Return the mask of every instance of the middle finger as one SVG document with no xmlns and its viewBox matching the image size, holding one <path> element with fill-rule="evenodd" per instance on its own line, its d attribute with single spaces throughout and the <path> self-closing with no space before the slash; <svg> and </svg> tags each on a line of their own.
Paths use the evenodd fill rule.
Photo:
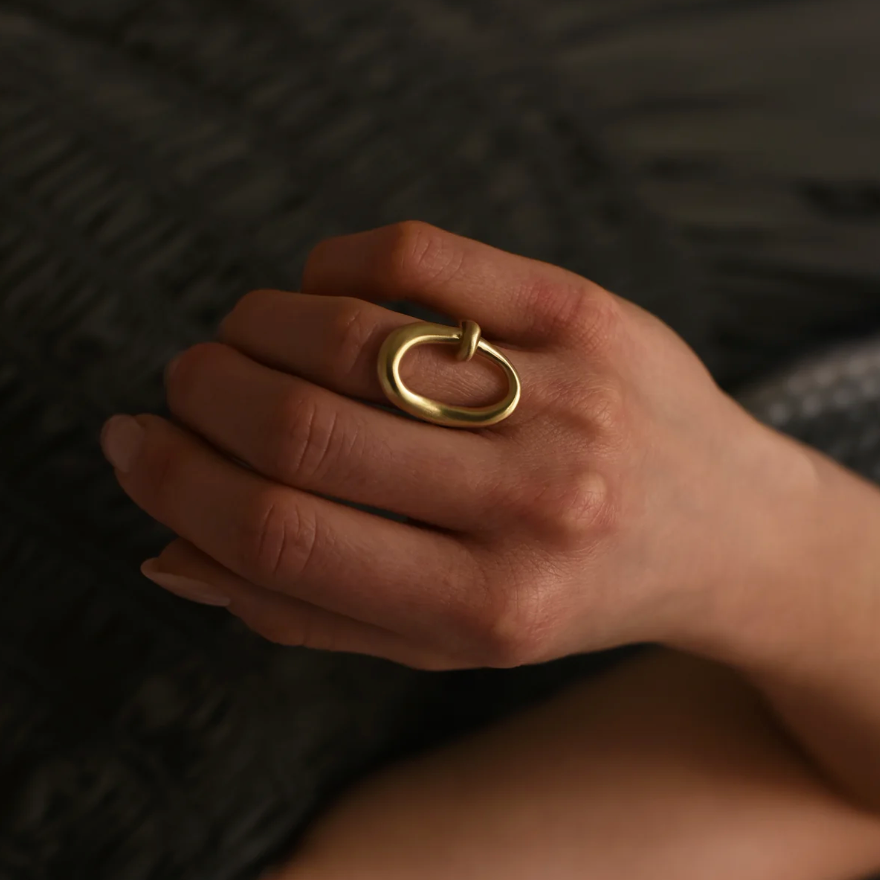
<svg viewBox="0 0 880 880">
<path fill-rule="evenodd" d="M 388 406 L 377 375 L 377 360 L 382 343 L 390 332 L 416 320 L 389 309 L 352 297 L 329 296 L 258 289 L 244 296 L 221 324 L 217 338 L 267 366 L 300 376 L 342 394 Z M 427 396 L 474 406 L 489 404 L 504 396 L 507 390 L 507 379 L 501 371 L 480 356 L 465 364 L 456 360 L 451 346 L 416 346 L 401 363 L 401 373 L 405 381 Z M 517 368 L 526 387 L 534 388 L 530 358 L 527 352 L 518 351 L 515 356 Z"/>
</svg>

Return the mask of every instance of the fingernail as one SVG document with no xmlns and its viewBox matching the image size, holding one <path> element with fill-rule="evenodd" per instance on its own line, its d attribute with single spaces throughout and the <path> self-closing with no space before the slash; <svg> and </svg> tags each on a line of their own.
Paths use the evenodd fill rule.
<svg viewBox="0 0 880 880">
<path fill-rule="evenodd" d="M 133 417 L 126 415 L 115 415 L 106 422 L 101 432 L 101 446 L 106 457 L 113 466 L 124 473 L 129 471 L 133 465 L 140 451 L 143 442 L 145 431 Z"/>
<path fill-rule="evenodd" d="M 164 373 L 164 381 L 166 385 L 170 380 L 174 371 L 175 371 L 180 360 L 181 355 L 177 355 L 166 366 Z"/>
<path fill-rule="evenodd" d="M 226 606 L 230 604 L 230 598 L 218 590 L 212 585 L 199 580 L 180 575 L 158 571 L 157 558 L 150 558 L 143 562 L 140 571 L 150 580 L 172 593 L 179 596 L 202 604 L 216 606 Z"/>
</svg>

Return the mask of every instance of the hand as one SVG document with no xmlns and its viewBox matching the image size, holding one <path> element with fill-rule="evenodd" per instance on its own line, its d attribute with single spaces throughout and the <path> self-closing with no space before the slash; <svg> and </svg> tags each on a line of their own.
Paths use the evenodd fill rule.
<svg viewBox="0 0 880 880">
<path fill-rule="evenodd" d="M 762 565 L 760 493 L 780 475 L 770 436 L 718 389 L 694 353 L 661 321 L 579 276 L 417 223 L 410 222 L 319 243 L 307 261 L 301 294 L 259 290 L 244 297 L 223 322 L 218 341 L 196 345 L 172 362 L 166 379 L 169 405 L 179 425 L 153 415 L 111 418 L 101 438 L 121 485 L 139 506 L 179 535 L 144 572 L 173 591 L 227 607 L 257 632 L 279 643 L 378 655 L 421 668 L 518 665 L 636 641 L 676 642 L 743 573 L 743 559 Z M 411 320 L 376 303 L 406 298 L 453 317 L 472 318 L 513 363 L 523 382 L 522 402 L 508 420 L 478 431 L 442 428 L 369 404 L 387 404 L 376 375 L 377 351 L 389 331 Z M 504 383 L 483 357 L 461 365 L 446 346 L 426 346 L 409 354 L 403 368 L 410 385 L 437 399 L 474 405 L 499 399 Z M 409 519 L 398 522 L 333 499 L 381 508 Z"/>
</svg>

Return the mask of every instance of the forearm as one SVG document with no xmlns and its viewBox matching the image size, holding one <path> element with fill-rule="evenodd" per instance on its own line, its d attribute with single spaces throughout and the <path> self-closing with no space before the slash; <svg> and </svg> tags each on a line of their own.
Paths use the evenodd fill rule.
<svg viewBox="0 0 880 880">
<path fill-rule="evenodd" d="M 821 454 L 780 436 L 777 448 L 781 457 L 773 467 L 781 478 L 761 488 L 763 508 L 750 514 L 761 523 L 760 536 L 754 532 L 759 551 L 754 557 L 744 547 L 738 585 L 729 585 L 724 595 L 714 597 L 711 610 L 681 646 L 736 668 L 762 691 L 776 715 L 832 785 L 875 810 L 880 810 L 880 491 Z"/>
</svg>

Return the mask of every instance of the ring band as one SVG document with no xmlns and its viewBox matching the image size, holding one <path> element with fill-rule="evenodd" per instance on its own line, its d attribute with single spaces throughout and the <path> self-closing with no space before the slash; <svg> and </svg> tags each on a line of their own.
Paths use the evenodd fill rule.
<svg viewBox="0 0 880 880">
<path fill-rule="evenodd" d="M 420 419 L 446 427 L 476 428 L 490 426 L 507 418 L 516 408 L 521 396 L 521 382 L 515 369 L 500 351 L 482 338 L 479 325 L 474 321 L 462 320 L 457 327 L 429 322 L 414 322 L 393 330 L 384 341 L 378 355 L 378 375 L 383 391 L 390 401 L 404 411 Z M 508 378 L 508 392 L 501 401 L 484 407 L 469 407 L 446 404 L 415 393 L 404 384 L 399 373 L 400 363 L 407 352 L 415 346 L 436 343 L 457 345 L 456 359 L 467 362 L 479 351 L 500 366 Z"/>
</svg>

